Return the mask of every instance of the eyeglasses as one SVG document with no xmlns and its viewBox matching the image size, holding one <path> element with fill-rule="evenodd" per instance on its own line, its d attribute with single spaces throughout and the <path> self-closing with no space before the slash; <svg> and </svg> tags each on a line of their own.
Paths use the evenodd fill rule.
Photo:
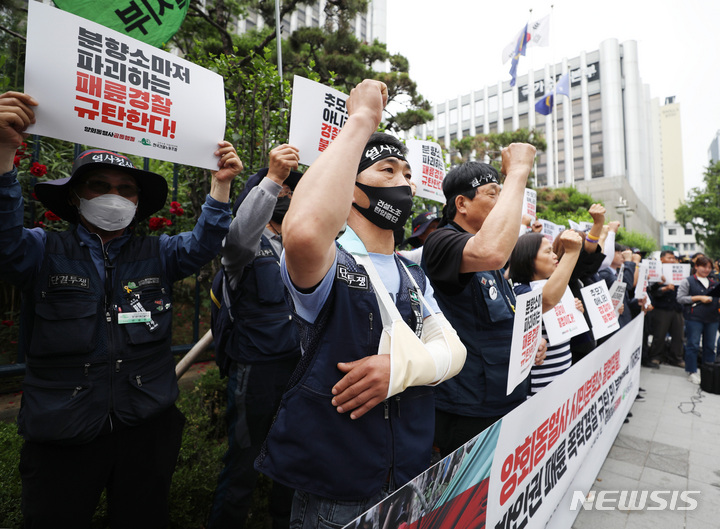
<svg viewBox="0 0 720 529">
<path fill-rule="evenodd" d="M 99 180 L 88 180 L 84 182 L 85 187 L 93 193 L 98 194 L 109 194 L 114 188 L 120 196 L 126 197 L 134 197 L 138 196 L 139 189 L 136 185 L 130 184 L 122 184 L 118 186 L 114 186 L 105 181 Z"/>
</svg>

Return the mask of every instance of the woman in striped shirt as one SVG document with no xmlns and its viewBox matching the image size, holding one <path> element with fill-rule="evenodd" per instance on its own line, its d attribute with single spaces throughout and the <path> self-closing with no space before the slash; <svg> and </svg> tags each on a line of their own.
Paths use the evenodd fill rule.
<svg viewBox="0 0 720 529">
<path fill-rule="evenodd" d="M 565 293 L 572 273 L 582 248 L 582 236 L 572 230 L 568 230 L 561 233 L 559 237 L 564 250 L 563 258 L 559 261 L 549 240 L 539 233 L 529 233 L 520 237 L 510 257 L 510 277 L 514 284 L 514 291 L 517 295 L 542 288 L 542 312 L 547 312 L 557 305 Z M 547 356 L 543 364 L 533 366 L 530 373 L 531 380 L 530 395 L 536 393 L 570 368 L 572 361 L 569 340 L 553 344 L 548 340 Z M 582 304 L 579 299 L 575 298 L 576 307 L 583 312 Z M 544 323 L 542 333 L 543 338 L 548 339 Z"/>
</svg>

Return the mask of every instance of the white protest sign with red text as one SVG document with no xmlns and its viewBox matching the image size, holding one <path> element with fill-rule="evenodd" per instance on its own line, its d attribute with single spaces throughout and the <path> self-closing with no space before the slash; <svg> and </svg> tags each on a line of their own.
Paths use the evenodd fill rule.
<svg viewBox="0 0 720 529">
<path fill-rule="evenodd" d="M 690 275 L 690 263 L 663 263 L 662 268 L 662 274 L 665 278 L 665 283 L 668 284 L 679 285 L 684 279 Z"/>
<path fill-rule="evenodd" d="M 661 281 L 661 277 L 662 273 L 661 267 L 662 263 L 660 261 L 653 259 L 648 259 L 641 262 L 646 264 L 648 268 L 648 282 L 652 283 Z"/>
<path fill-rule="evenodd" d="M 575 307 L 575 299 L 569 287 L 567 287 L 565 293 L 557 305 L 543 314 L 543 318 L 550 345 L 556 345 L 564 342 L 575 336 L 583 333 L 589 330 L 587 323 L 584 318 L 583 314 Z"/>
<path fill-rule="evenodd" d="M 533 364 L 541 337 L 542 313 L 542 287 L 538 289 L 516 296 L 516 309 L 514 321 L 506 394 L 509 395 L 520 383 L 526 379 Z"/>
<path fill-rule="evenodd" d="M 299 163 L 310 166 L 335 138 L 347 120 L 348 115 L 346 107 L 347 95 L 335 89 L 299 76 L 294 76 L 291 109 L 289 135 L 289 143 L 299 149 Z"/>
<path fill-rule="evenodd" d="M 585 309 L 589 317 L 594 337 L 597 340 L 619 329 L 620 326 L 605 282 L 602 280 L 582 288 L 580 291 L 583 298 Z"/>
<path fill-rule="evenodd" d="M 405 143 L 408 148 L 407 160 L 412 170 L 412 181 L 416 187 L 415 196 L 436 201 L 445 204 L 445 198 L 442 189 L 442 183 L 445 176 L 445 165 L 441 148 L 437 143 L 423 140 L 409 140 Z"/>
<path fill-rule="evenodd" d="M 28 128 L 26 132 L 135 155 L 217 170 L 217 158 L 213 155 L 225 133 L 225 104 L 223 78 L 217 74 L 164 51 L 98 24 L 45 4 L 33 1 L 29 3 L 24 91 L 40 103 L 34 108 L 36 123 Z"/>
<path fill-rule="evenodd" d="M 525 188 L 524 192 L 524 196 L 522 210 L 522 214 L 530 216 L 534 221 L 537 217 L 537 192 L 534 190 L 529 188 Z"/>
<path fill-rule="evenodd" d="M 619 307 L 623 304 L 624 296 L 627 286 L 624 282 L 619 280 L 614 282 L 611 286 L 609 290 L 609 295 L 615 312 L 617 315 L 619 311 Z"/>
</svg>

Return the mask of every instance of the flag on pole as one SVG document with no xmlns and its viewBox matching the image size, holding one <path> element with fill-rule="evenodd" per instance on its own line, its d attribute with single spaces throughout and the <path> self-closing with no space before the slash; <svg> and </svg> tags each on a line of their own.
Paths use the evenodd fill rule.
<svg viewBox="0 0 720 529">
<path fill-rule="evenodd" d="M 521 55 L 525 56 L 527 45 L 527 29 L 528 25 L 526 24 L 524 29 L 517 41 L 515 48 L 515 52 L 512 60 L 510 72 L 511 78 L 510 86 L 512 87 L 515 86 L 516 80 L 517 68 L 520 56 Z"/>
<path fill-rule="evenodd" d="M 527 35 L 527 47 L 536 46 L 544 47 L 549 45 L 550 14 L 529 24 L 518 32 L 512 40 L 504 48 L 502 54 L 502 60 L 503 64 L 512 59 L 515 53 L 517 43 L 524 31 Z"/>
<path fill-rule="evenodd" d="M 570 97 L 570 88 L 569 73 L 565 73 L 560 78 L 551 92 L 545 95 L 535 103 L 536 112 L 537 112 L 543 115 L 549 115 L 552 111 L 556 94 Z"/>
</svg>

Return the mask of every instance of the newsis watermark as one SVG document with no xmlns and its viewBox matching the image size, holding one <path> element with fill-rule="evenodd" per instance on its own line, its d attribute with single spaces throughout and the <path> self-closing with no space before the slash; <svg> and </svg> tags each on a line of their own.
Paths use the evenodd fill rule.
<svg viewBox="0 0 720 529">
<path fill-rule="evenodd" d="M 587 510 L 610 511 L 614 510 L 627 511 L 645 510 L 650 511 L 662 511 L 666 510 L 689 511 L 695 510 L 698 505 L 697 498 L 701 491 L 656 490 L 650 491 L 646 490 L 638 491 L 603 490 L 601 491 L 591 491 L 586 495 L 581 491 L 573 491 L 570 509 L 575 512 L 580 508 Z"/>
</svg>

